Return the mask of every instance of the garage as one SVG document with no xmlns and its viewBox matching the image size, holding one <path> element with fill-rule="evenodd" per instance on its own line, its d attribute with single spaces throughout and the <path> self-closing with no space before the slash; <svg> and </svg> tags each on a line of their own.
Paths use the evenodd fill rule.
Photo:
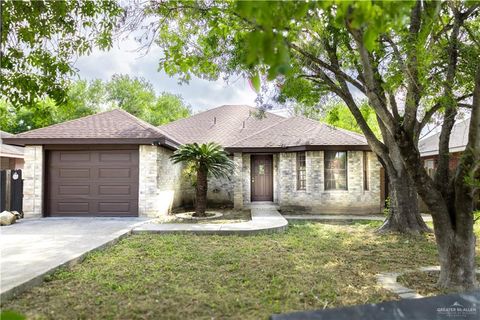
<svg viewBox="0 0 480 320">
<path fill-rule="evenodd" d="M 124 147 L 119 146 L 114 149 L 106 149 L 92 150 L 79 148 L 75 150 L 47 150 L 45 156 L 46 160 L 45 211 L 46 215 L 54 217 L 83 216 L 138 216 L 138 203 L 139 163 L 138 146 Z"/>
</svg>

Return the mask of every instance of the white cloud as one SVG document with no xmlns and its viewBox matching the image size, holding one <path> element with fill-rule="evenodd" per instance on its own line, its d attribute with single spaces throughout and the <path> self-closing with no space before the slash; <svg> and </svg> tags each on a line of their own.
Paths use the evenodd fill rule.
<svg viewBox="0 0 480 320">
<path fill-rule="evenodd" d="M 209 81 L 197 78 L 192 79 L 188 84 L 179 84 L 177 79 L 170 77 L 163 72 L 158 72 L 158 66 L 161 53 L 159 47 L 153 47 L 146 55 L 136 51 L 137 45 L 135 41 L 131 39 L 126 39 L 120 42 L 109 51 L 104 51 L 96 50 L 89 56 L 80 57 L 74 66 L 79 70 L 79 78 L 89 80 L 98 78 L 104 80 L 108 80 L 115 74 L 127 74 L 131 76 L 143 77 L 152 83 L 156 91 L 159 93 L 163 91 L 181 95 L 192 107 L 194 111 L 209 109 L 224 104 L 242 104 L 255 105 L 256 94 L 250 87 L 246 79 L 233 79 L 227 82 L 221 79 L 216 81 Z"/>
</svg>

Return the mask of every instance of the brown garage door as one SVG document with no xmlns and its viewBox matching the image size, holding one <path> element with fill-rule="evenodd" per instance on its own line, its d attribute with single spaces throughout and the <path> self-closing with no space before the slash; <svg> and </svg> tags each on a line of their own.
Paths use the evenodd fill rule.
<svg viewBox="0 0 480 320">
<path fill-rule="evenodd" d="M 138 216 L 138 150 L 72 150 L 58 151 L 48 151 L 46 176 L 47 175 L 46 211 L 49 216 Z"/>
</svg>

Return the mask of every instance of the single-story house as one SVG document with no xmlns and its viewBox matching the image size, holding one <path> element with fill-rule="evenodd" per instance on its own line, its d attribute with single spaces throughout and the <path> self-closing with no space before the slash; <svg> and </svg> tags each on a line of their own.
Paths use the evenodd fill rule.
<svg viewBox="0 0 480 320">
<path fill-rule="evenodd" d="M 13 137 L 13 135 L 4 131 L 0 131 L 0 170 L 11 170 L 22 169 L 24 164 L 24 148 L 19 146 L 10 145 L 3 143 L 3 139 Z"/>
<path fill-rule="evenodd" d="M 449 142 L 449 150 L 450 154 L 449 165 L 450 170 L 455 170 L 457 167 L 462 153 L 465 149 L 468 142 L 468 138 L 470 119 L 469 117 L 455 124 L 452 129 Z M 437 167 L 439 148 L 440 131 L 419 141 L 419 150 L 424 166 L 432 177 Z"/>
<path fill-rule="evenodd" d="M 302 117 L 286 118 L 267 112 L 261 117 L 257 117 L 258 110 L 252 107 L 228 105 L 215 108 L 157 128 L 123 111 L 118 109 L 19 134 L 7 139 L 8 143 L 25 146 L 24 191 L 24 210 L 26 216 L 142 216 L 152 217 L 167 214 L 172 208 L 191 205 L 193 201 L 193 187 L 184 173 L 183 164 L 173 164 L 169 158 L 180 145 L 190 143 L 218 142 L 229 152 L 238 169 L 228 178 L 209 180 L 208 204 L 228 204 L 240 209 L 259 201 L 273 202 L 283 209 L 303 209 L 317 213 L 356 213 L 360 214 L 379 213 L 382 209 L 380 171 L 381 166 L 363 136 Z"/>
</svg>

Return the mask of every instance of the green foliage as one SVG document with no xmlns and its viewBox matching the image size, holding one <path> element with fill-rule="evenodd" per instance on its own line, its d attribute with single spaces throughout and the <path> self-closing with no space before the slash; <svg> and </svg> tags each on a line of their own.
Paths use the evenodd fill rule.
<svg viewBox="0 0 480 320">
<path fill-rule="evenodd" d="M 155 103 L 153 105 L 149 105 L 141 117 L 146 121 L 156 126 L 168 123 L 172 121 L 187 117 L 191 115 L 191 111 L 190 107 L 186 104 L 181 96 L 169 93 L 164 92 L 157 96 Z"/>
<path fill-rule="evenodd" d="M 5 100 L 0 100 L 0 128 L 5 131 L 12 133 L 18 133 L 47 126 L 93 114 L 99 111 L 99 104 L 101 95 L 98 91 L 98 81 L 93 81 L 90 87 L 86 81 L 79 81 L 72 84 L 67 92 L 66 100 L 60 104 L 56 103 L 53 99 L 48 97 L 44 99 L 36 101 L 33 105 L 27 105 L 17 108 Z"/>
<path fill-rule="evenodd" d="M 155 103 L 156 96 L 152 84 L 142 78 L 133 77 L 133 78 L 127 75 L 113 75 L 112 79 L 106 84 L 107 101 L 113 103 L 113 105 L 126 111 L 135 116 L 139 117 Z"/>
<path fill-rule="evenodd" d="M 1 34 L 2 54 L 0 60 L 1 72 L 2 76 L 0 90 L 0 98 L 6 100 L 15 108 L 33 106 L 47 95 L 60 104 L 64 102 L 68 86 L 68 78 L 75 73 L 73 63 L 76 56 L 90 53 L 94 47 L 105 49 L 111 47 L 112 41 L 112 33 L 123 10 L 116 1 L 90 1 L 80 0 L 58 1 L 19 1 L 7 0 L 0 3 L 2 30 Z"/>
<path fill-rule="evenodd" d="M 383 214 L 384 214 L 386 218 L 389 218 L 391 214 L 391 201 L 390 197 L 387 197 L 385 201 L 385 206 L 383 210 Z"/>
<path fill-rule="evenodd" d="M 163 92 L 158 97 L 156 94 L 151 83 L 142 78 L 136 77 L 131 77 L 127 75 L 114 75 L 110 81 L 105 84 L 106 98 L 106 102 L 113 107 L 118 107 L 156 126 L 189 116 L 191 114 L 190 107 L 186 105 L 181 96 Z"/>
<path fill-rule="evenodd" d="M 196 143 L 182 145 L 171 157 L 171 161 L 174 163 L 178 163 L 182 162 L 187 164 L 187 167 L 191 167 L 195 172 L 201 169 L 206 170 L 211 175 L 217 178 L 223 177 L 227 177 L 232 174 L 235 169 L 235 163 L 228 157 L 228 153 L 219 145 L 210 141 L 209 143 L 200 144 Z"/>
<path fill-rule="evenodd" d="M 26 317 L 19 313 L 14 311 L 8 310 L 2 310 L 0 313 L 0 319 L 5 320 L 22 320 L 26 319 Z"/>
<path fill-rule="evenodd" d="M 62 103 L 57 103 L 50 97 L 37 101 L 32 105 L 28 105 L 16 108 L 6 100 L 0 100 L 0 128 L 6 132 L 17 133 L 39 128 L 97 113 L 106 108 L 119 107 L 156 126 L 189 116 L 191 112 L 189 106 L 185 104 L 181 96 L 168 93 L 155 94 L 152 84 L 141 78 L 132 78 L 122 75 L 116 75 L 108 83 L 97 79 L 89 82 L 81 80 L 70 84 L 66 98 Z"/>
<path fill-rule="evenodd" d="M 325 108 L 327 113 L 321 120 L 331 125 L 341 128 L 359 133 L 362 133 L 362 131 L 359 127 L 357 122 L 346 105 L 342 103 L 337 103 Z M 360 106 L 360 110 L 364 118 L 376 136 L 380 138 L 381 134 L 376 117 L 376 112 L 367 104 L 365 103 Z"/>
</svg>

